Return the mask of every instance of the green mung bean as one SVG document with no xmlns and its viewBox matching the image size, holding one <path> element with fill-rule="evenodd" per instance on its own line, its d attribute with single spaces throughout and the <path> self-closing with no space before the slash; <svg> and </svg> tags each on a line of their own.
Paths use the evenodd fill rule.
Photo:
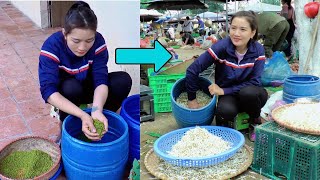
<svg viewBox="0 0 320 180">
<path fill-rule="evenodd" d="M 17 179 L 28 179 L 36 177 L 43 174 L 49 170 L 53 165 L 53 163 L 52 159 L 50 155 L 40 150 L 33 150 L 29 151 L 15 151 L 11 153 L 7 156 L 4 159 L 0 160 L 0 173 L 7 177 Z"/>
</svg>

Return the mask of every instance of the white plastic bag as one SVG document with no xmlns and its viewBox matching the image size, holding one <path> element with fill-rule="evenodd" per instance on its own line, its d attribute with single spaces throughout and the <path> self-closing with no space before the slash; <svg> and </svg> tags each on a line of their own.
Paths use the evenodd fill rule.
<svg viewBox="0 0 320 180">
<path fill-rule="evenodd" d="M 283 96 L 283 91 L 278 91 L 273 94 L 272 94 L 264 106 L 261 110 L 260 116 L 264 119 L 269 120 L 270 120 L 271 112 L 272 110 L 280 105 L 284 105 L 286 103 L 282 100 Z M 278 106 L 275 106 L 276 105 Z"/>
<path fill-rule="evenodd" d="M 202 49 L 206 50 L 212 46 L 212 41 L 210 40 L 205 40 L 200 47 Z"/>
</svg>

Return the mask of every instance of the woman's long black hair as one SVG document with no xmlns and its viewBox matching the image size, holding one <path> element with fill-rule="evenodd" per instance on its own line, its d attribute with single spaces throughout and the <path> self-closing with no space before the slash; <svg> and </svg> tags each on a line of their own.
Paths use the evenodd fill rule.
<svg viewBox="0 0 320 180">
<path fill-rule="evenodd" d="M 97 18 L 95 14 L 91 9 L 89 5 L 85 2 L 81 1 L 77 1 L 76 3 L 71 6 L 67 13 L 65 17 L 64 27 L 65 31 L 65 35 L 66 35 L 71 32 L 74 28 L 86 29 L 90 29 L 94 31 L 98 30 L 97 29 Z"/>
</svg>

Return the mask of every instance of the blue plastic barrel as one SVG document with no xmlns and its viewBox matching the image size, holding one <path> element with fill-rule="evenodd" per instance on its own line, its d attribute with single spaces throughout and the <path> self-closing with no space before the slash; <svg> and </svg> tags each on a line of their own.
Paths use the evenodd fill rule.
<svg viewBox="0 0 320 180">
<path fill-rule="evenodd" d="M 140 94 L 137 94 L 135 95 L 130 96 L 123 101 L 120 114 L 127 123 L 129 128 L 129 156 L 128 165 L 132 165 L 134 159 L 140 160 Z"/>
<path fill-rule="evenodd" d="M 284 92 L 283 93 L 283 100 L 288 103 L 293 103 L 296 99 L 305 97 L 316 100 L 320 100 L 320 93 L 319 95 L 311 96 L 306 96 L 308 95 L 302 96 L 296 96 L 288 94 Z"/>
<path fill-rule="evenodd" d="M 306 97 L 310 98 L 319 99 L 320 97 L 320 78 L 316 76 L 308 75 L 294 75 L 286 78 L 284 82 L 283 89 L 283 100 L 289 103 L 292 103 L 295 99 L 300 98 Z"/>
<path fill-rule="evenodd" d="M 204 125 L 210 125 L 213 121 L 216 104 L 216 96 L 213 96 L 213 97 L 209 104 L 201 108 L 197 109 L 190 109 L 186 107 L 184 107 L 176 102 L 176 100 L 182 92 L 186 92 L 185 81 L 186 83 L 185 78 L 184 78 L 175 82 L 175 83 L 172 88 L 171 93 L 171 98 L 172 112 L 178 125 L 181 127 L 187 127 L 199 125 L 199 126 Z M 211 97 L 208 87 L 212 84 L 211 81 L 205 78 L 201 77 L 199 77 L 199 83 L 201 90 L 207 94 Z"/>
<path fill-rule="evenodd" d="M 92 143 L 85 142 L 78 139 L 82 131 L 82 124 L 80 119 L 74 116 L 69 116 L 64 120 L 62 128 L 62 138 L 61 145 L 62 157 L 65 173 L 68 180 L 121 180 L 124 174 L 126 165 L 128 159 L 129 145 L 128 127 L 127 124 L 121 116 L 113 112 L 106 110 L 102 111 L 108 120 L 108 131 L 100 141 Z M 85 109 L 87 113 L 91 112 L 91 109 Z"/>
</svg>

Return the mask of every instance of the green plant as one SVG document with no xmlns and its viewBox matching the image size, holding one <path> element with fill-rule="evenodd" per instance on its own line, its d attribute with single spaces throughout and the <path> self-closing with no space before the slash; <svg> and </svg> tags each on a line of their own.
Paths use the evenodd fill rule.
<svg viewBox="0 0 320 180">
<path fill-rule="evenodd" d="M 133 166 L 130 172 L 130 176 L 129 179 L 136 180 L 140 180 L 140 161 L 136 159 L 134 159 L 133 164 Z"/>
</svg>

